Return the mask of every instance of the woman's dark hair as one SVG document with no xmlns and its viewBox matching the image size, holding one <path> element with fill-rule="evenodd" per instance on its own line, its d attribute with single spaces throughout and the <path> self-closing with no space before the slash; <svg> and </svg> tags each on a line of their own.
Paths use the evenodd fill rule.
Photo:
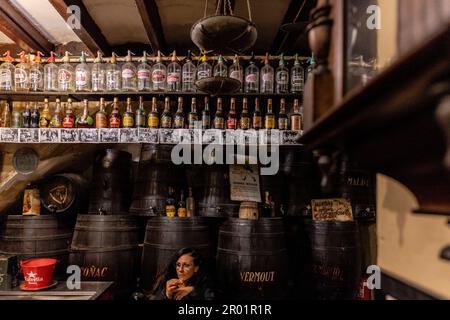
<svg viewBox="0 0 450 320">
<path fill-rule="evenodd" d="M 158 293 L 161 290 L 165 290 L 166 282 L 171 279 L 178 278 L 176 270 L 176 264 L 179 258 L 184 255 L 189 255 L 193 258 L 194 266 L 198 267 L 198 271 L 189 279 L 187 285 L 196 287 L 197 286 L 204 285 L 207 281 L 207 274 L 206 269 L 203 258 L 197 250 L 193 248 L 182 248 L 172 257 L 170 261 L 166 267 L 157 277 L 157 279 L 151 293 L 154 294 Z"/>
</svg>

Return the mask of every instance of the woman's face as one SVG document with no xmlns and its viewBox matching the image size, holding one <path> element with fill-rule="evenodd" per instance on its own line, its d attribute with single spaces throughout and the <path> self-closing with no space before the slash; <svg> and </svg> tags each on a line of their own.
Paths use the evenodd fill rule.
<svg viewBox="0 0 450 320">
<path fill-rule="evenodd" d="M 191 278 L 198 269 L 199 267 L 194 265 L 194 261 L 193 257 L 189 254 L 185 254 L 178 259 L 176 263 L 176 270 L 178 278 L 184 282 Z"/>
</svg>

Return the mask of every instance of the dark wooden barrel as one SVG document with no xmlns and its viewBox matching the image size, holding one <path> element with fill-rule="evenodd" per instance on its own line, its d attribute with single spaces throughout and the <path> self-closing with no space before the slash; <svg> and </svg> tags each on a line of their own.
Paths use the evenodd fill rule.
<svg viewBox="0 0 450 320">
<path fill-rule="evenodd" d="M 216 267 L 218 294 L 220 298 L 236 300 L 270 300 L 285 299 L 287 292 L 287 286 L 288 266 L 284 227 L 282 219 L 275 218 L 273 219 L 261 219 L 257 221 L 234 219 L 227 220 L 220 228 Z"/>
<path fill-rule="evenodd" d="M 304 237 L 302 240 L 302 245 L 299 249 L 303 261 L 302 265 L 303 285 L 301 288 L 305 298 L 309 299 L 328 300 L 350 300 L 355 299 L 358 293 L 361 270 L 361 252 L 360 237 L 357 222 L 313 221 L 309 220 L 304 222 Z"/>
<path fill-rule="evenodd" d="M 20 260 L 35 258 L 53 258 L 58 260 L 54 274 L 56 279 L 64 279 L 66 275 L 67 264 L 69 255 L 69 247 L 73 231 L 70 227 L 70 224 L 64 219 L 49 215 L 34 216 L 8 215 L 2 219 L 0 230 L 0 254 L 17 255 Z"/>
<path fill-rule="evenodd" d="M 119 215 L 128 214 L 130 206 L 132 193 L 132 177 L 131 154 L 127 152 L 111 149 L 106 149 L 98 152 L 96 156 L 90 191 L 89 214 L 98 214 L 100 211 L 104 214 L 112 215 L 115 214 Z"/>
<path fill-rule="evenodd" d="M 42 206 L 46 213 L 56 214 L 73 215 L 80 213 L 87 213 L 88 207 L 88 181 L 82 176 L 75 174 L 57 174 L 59 175 L 54 175 L 41 181 L 39 185 Z"/>
<path fill-rule="evenodd" d="M 202 217 L 182 218 L 157 217 L 149 219 L 147 226 L 142 257 L 142 285 L 145 290 L 151 290 L 153 286 L 158 274 L 164 270 L 172 257 L 181 249 L 187 247 L 194 248 L 200 252 L 208 265 L 211 265 L 212 251 L 210 240 L 210 229 L 206 221 Z"/>
<path fill-rule="evenodd" d="M 238 217 L 239 211 L 240 203 L 231 201 L 229 175 L 229 167 L 226 165 L 212 165 L 204 167 L 203 173 L 204 177 L 202 180 L 205 184 L 201 188 L 200 197 L 198 201 L 198 211 L 200 216 L 209 217 Z"/>
<path fill-rule="evenodd" d="M 113 215 L 109 216 L 101 215 L 79 215 L 77 221 L 70 250 L 70 264 L 80 266 L 82 274 L 82 280 L 89 281 L 114 281 L 114 291 L 117 298 L 128 298 L 135 286 L 139 270 L 138 228 L 136 220 L 132 217 L 127 215 Z"/>
</svg>

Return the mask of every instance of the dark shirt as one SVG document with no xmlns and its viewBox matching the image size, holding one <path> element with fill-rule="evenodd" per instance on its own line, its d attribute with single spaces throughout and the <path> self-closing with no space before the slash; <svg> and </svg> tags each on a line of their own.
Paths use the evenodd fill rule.
<svg viewBox="0 0 450 320">
<path fill-rule="evenodd" d="M 199 285 L 195 286 L 193 291 L 182 299 L 183 300 L 214 300 L 215 296 L 214 291 L 210 285 L 206 284 L 202 285 Z M 164 285 L 164 287 L 160 289 L 155 293 L 157 294 L 150 294 L 148 297 L 149 300 L 169 300 L 167 296 L 166 295 L 166 289 Z"/>
</svg>

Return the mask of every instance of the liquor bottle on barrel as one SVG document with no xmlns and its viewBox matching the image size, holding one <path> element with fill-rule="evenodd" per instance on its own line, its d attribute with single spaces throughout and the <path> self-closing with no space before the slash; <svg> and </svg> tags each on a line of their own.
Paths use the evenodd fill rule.
<svg viewBox="0 0 450 320">
<path fill-rule="evenodd" d="M 127 98 L 127 105 L 126 110 L 123 116 L 122 124 L 123 128 L 134 128 L 135 126 L 135 115 L 133 111 L 132 110 L 132 103 L 131 98 Z"/>
<path fill-rule="evenodd" d="M 254 55 L 252 52 L 252 56 L 249 63 L 245 71 L 245 92 L 248 93 L 258 93 L 259 91 L 259 85 L 260 71 L 258 67 L 257 67 L 255 63 Z"/>
<path fill-rule="evenodd" d="M 121 73 L 122 81 L 122 91 L 127 92 L 133 92 L 137 91 L 137 70 L 133 62 L 132 61 L 132 54 L 130 50 L 128 50 L 128 53 L 126 57 L 126 62 L 123 64 Z"/>
<path fill-rule="evenodd" d="M 50 92 L 54 92 L 59 90 L 58 76 L 59 70 L 58 66 L 55 63 L 55 59 L 53 50 L 50 54 L 50 58 L 47 61 L 47 63 L 44 67 L 44 90 Z"/>
<path fill-rule="evenodd" d="M 66 110 L 65 111 L 65 115 L 63 119 L 62 126 L 64 128 L 74 128 L 75 126 L 75 121 L 76 121 L 73 109 L 73 103 L 71 98 L 69 98 L 67 104 Z"/>
<path fill-rule="evenodd" d="M 79 128 L 91 128 L 94 126 L 94 122 L 93 118 L 89 115 L 89 103 L 87 99 L 84 99 L 83 102 L 83 113 L 77 117 L 76 123 L 76 127 Z"/>
<path fill-rule="evenodd" d="M 299 94 L 303 92 L 304 90 L 304 70 L 300 63 L 299 59 L 298 58 L 298 54 L 295 55 L 295 60 L 294 65 L 291 70 L 291 93 L 295 94 Z"/>
<path fill-rule="evenodd" d="M 236 110 L 236 102 L 235 98 L 231 98 L 230 108 L 229 113 L 227 119 L 227 129 L 235 130 L 238 128 L 238 124 Z"/>
<path fill-rule="evenodd" d="M 205 106 L 202 112 L 202 128 L 203 130 L 207 130 L 211 128 L 211 119 L 209 107 L 209 97 L 206 96 L 204 99 Z"/>
<path fill-rule="evenodd" d="M 262 115 L 260 107 L 260 102 L 259 98 L 255 98 L 255 109 L 253 114 L 252 125 L 253 129 L 258 130 L 262 129 Z"/>
<path fill-rule="evenodd" d="M 276 118 L 274 113 L 273 112 L 272 99 L 268 99 L 267 112 L 265 116 L 264 125 L 265 123 L 265 128 L 266 130 L 270 130 L 275 129 L 276 125 Z"/>
<path fill-rule="evenodd" d="M 61 102 L 59 98 L 58 99 L 57 97 L 56 102 L 55 110 L 51 117 L 50 123 L 50 127 L 53 128 L 61 128 L 63 119 L 61 107 Z"/>
<path fill-rule="evenodd" d="M 161 116 L 161 128 L 169 129 L 172 128 L 172 116 L 170 108 L 170 99 L 171 98 L 167 97 L 165 99 L 165 105 L 164 110 Z"/>
<path fill-rule="evenodd" d="M 98 50 L 97 55 L 97 56 L 92 67 L 91 74 L 91 83 L 92 91 L 95 92 L 102 92 L 106 90 L 106 70 L 105 66 L 103 62 L 102 53 Z"/>
<path fill-rule="evenodd" d="M 273 67 L 270 66 L 269 58 L 269 54 L 267 52 L 264 62 L 265 65 L 261 69 L 261 75 L 260 73 L 261 81 L 261 86 L 260 93 L 263 93 L 270 94 L 274 92 L 274 71 Z"/>
<path fill-rule="evenodd" d="M 157 108 L 157 101 L 156 97 L 153 97 L 152 100 L 152 107 L 151 111 L 148 116 L 148 127 L 154 129 L 160 128 L 159 127 L 159 114 Z"/>
<path fill-rule="evenodd" d="M 9 103 L 5 103 L 5 105 L 2 113 L 1 116 L 0 126 L 3 128 L 10 128 L 11 126 L 11 116 L 10 107 Z"/>
<path fill-rule="evenodd" d="M 181 90 L 181 72 L 182 72 L 180 64 L 177 61 L 176 51 L 174 51 L 172 55 L 171 63 L 168 65 L 167 70 L 167 90 L 170 92 L 180 92 Z"/>
<path fill-rule="evenodd" d="M 119 105 L 119 100 L 116 96 L 113 101 L 113 108 L 109 116 L 109 127 L 112 128 L 120 128 L 122 123 L 122 116 L 120 112 Z"/>
<path fill-rule="evenodd" d="M 147 52 L 145 51 L 144 50 L 142 60 L 137 69 L 138 81 L 138 91 L 151 91 L 152 87 L 151 78 L 151 67 L 148 63 Z"/>
<path fill-rule="evenodd" d="M 106 90 L 110 92 L 116 92 L 120 91 L 122 87 L 121 80 L 122 79 L 121 74 L 121 69 L 117 64 L 117 56 L 113 51 L 112 56 L 110 62 L 107 66 L 106 69 Z"/>
<path fill-rule="evenodd" d="M 74 74 L 75 72 L 73 67 L 70 63 L 70 59 L 69 55 L 70 53 L 66 51 L 63 60 L 63 64 L 59 66 L 58 73 L 58 87 L 60 92 L 73 92 L 75 88 L 75 78 Z"/>
<path fill-rule="evenodd" d="M 28 92 L 30 88 L 30 81 L 29 77 L 30 73 L 30 68 L 29 64 L 28 59 L 25 52 L 23 51 L 19 54 L 20 56 L 20 63 L 16 65 L 14 74 L 15 84 L 15 91 L 20 92 Z"/>
<path fill-rule="evenodd" d="M 189 189 L 189 195 L 186 200 L 186 215 L 187 217 L 191 217 L 195 216 L 195 200 L 193 196 L 192 188 L 190 186 Z"/>
<path fill-rule="evenodd" d="M 99 106 L 99 110 L 96 114 L 95 119 L 95 127 L 98 128 L 107 128 L 108 126 L 108 119 L 107 114 L 105 110 L 105 100 L 104 98 L 100 98 Z"/>
<path fill-rule="evenodd" d="M 289 92 L 289 70 L 286 68 L 283 54 L 281 54 L 279 62 L 279 67 L 277 68 L 275 77 L 276 83 L 276 93 L 279 94 L 288 94 Z"/>
<path fill-rule="evenodd" d="M 168 217 L 175 217 L 176 213 L 176 207 L 175 192 L 173 187 L 169 187 L 169 190 L 168 197 L 166 200 L 165 209 L 167 218 Z"/>
<path fill-rule="evenodd" d="M 215 67 L 214 68 L 214 73 L 213 71 L 214 77 L 227 77 L 228 75 L 228 69 L 225 63 L 224 59 L 222 55 L 220 55 L 218 59 L 218 61 Z"/>
<path fill-rule="evenodd" d="M 44 89 L 44 72 L 43 68 L 41 64 L 42 58 L 42 53 L 38 51 L 31 66 L 30 71 L 30 90 L 36 92 L 45 90 Z"/>
<path fill-rule="evenodd" d="M 178 107 L 175 115 L 174 122 L 174 128 L 177 129 L 184 129 L 185 125 L 185 116 L 183 108 L 183 99 L 184 98 L 180 97 L 178 99 Z"/>
<path fill-rule="evenodd" d="M 187 217 L 186 203 L 185 200 L 184 192 L 185 191 L 181 190 L 180 195 L 180 201 L 178 202 L 177 215 L 178 217 L 183 218 Z"/>
<path fill-rule="evenodd" d="M 251 127 L 251 122 L 250 115 L 248 111 L 248 100 L 247 98 L 243 98 L 243 108 L 241 113 L 240 122 L 240 129 L 245 130 L 249 130 Z"/>
<path fill-rule="evenodd" d="M 0 91 L 13 91 L 15 87 L 14 82 L 15 66 L 11 63 L 15 60 L 10 56 L 10 51 L 7 51 L 5 55 L 6 56 L 5 61 L 4 63 L 0 65 Z"/>
<path fill-rule="evenodd" d="M 301 113 L 300 111 L 299 100 L 297 99 L 295 99 L 293 108 L 294 110 L 292 115 L 291 113 L 291 130 L 294 131 L 301 132 L 303 129 L 302 125 L 303 121 L 302 118 L 303 118 Z"/>
<path fill-rule="evenodd" d="M 145 128 L 146 126 L 146 120 L 147 118 L 146 113 L 144 107 L 143 97 L 141 95 L 139 98 L 139 105 L 137 111 L 136 109 L 135 118 L 135 124 L 137 128 Z"/>
<path fill-rule="evenodd" d="M 195 82 L 197 73 L 197 69 L 195 65 L 192 63 L 191 52 L 192 51 L 188 51 L 187 59 L 182 68 L 182 91 L 185 92 L 194 92 L 196 91 Z"/>
<path fill-rule="evenodd" d="M 31 122 L 31 111 L 28 103 L 26 103 L 24 111 L 22 113 L 22 120 L 23 118 L 22 127 L 25 128 L 30 128 Z"/>
<path fill-rule="evenodd" d="M 30 128 L 39 128 L 40 117 L 39 106 L 38 101 L 34 102 L 34 107 L 31 111 L 30 116 Z"/>
<path fill-rule="evenodd" d="M 225 120 L 223 115 L 222 106 L 222 98 L 218 98 L 217 101 L 217 109 L 215 114 L 214 123 L 214 129 L 223 130 L 225 129 Z"/>
<path fill-rule="evenodd" d="M 83 50 L 81 53 L 80 59 L 80 63 L 76 66 L 75 71 L 75 87 L 76 91 L 83 92 L 87 92 L 91 91 L 91 72 L 90 67 L 86 62 L 86 54 Z"/>
<path fill-rule="evenodd" d="M 188 128 L 191 129 L 196 129 L 196 123 L 198 120 L 197 107 L 196 103 L 196 99 L 194 96 L 191 101 L 191 110 L 188 116 Z"/>
<path fill-rule="evenodd" d="M 288 130 L 288 117 L 286 113 L 286 103 L 284 98 L 283 97 L 280 101 L 280 109 L 278 119 L 278 129 L 281 130 Z"/>
<path fill-rule="evenodd" d="M 22 214 L 28 216 L 36 216 L 40 215 L 40 194 L 39 189 L 35 184 L 31 183 L 29 183 L 24 192 L 23 205 L 23 207 Z"/>
<path fill-rule="evenodd" d="M 263 207 L 263 217 L 268 218 L 273 218 L 276 216 L 275 209 L 275 205 L 273 201 L 269 191 L 265 191 L 265 201 Z"/>
<path fill-rule="evenodd" d="M 229 77 L 236 80 L 240 81 L 241 85 L 240 90 L 238 91 L 242 92 L 243 79 L 244 73 L 242 66 L 240 65 L 238 55 L 235 55 L 235 57 L 233 61 L 233 63 L 230 67 L 229 72 Z"/>
<path fill-rule="evenodd" d="M 153 65 L 152 70 L 152 76 L 153 90 L 156 91 L 164 91 L 166 90 L 167 80 L 167 70 L 166 66 L 162 63 L 161 54 L 161 53 L 158 49 L 158 54 L 156 62 L 157 63 Z"/>
<path fill-rule="evenodd" d="M 44 108 L 41 113 L 39 123 L 39 127 L 42 128 L 46 128 L 50 127 L 51 117 L 49 102 L 49 100 L 50 99 L 46 98 L 44 100 Z"/>
</svg>

